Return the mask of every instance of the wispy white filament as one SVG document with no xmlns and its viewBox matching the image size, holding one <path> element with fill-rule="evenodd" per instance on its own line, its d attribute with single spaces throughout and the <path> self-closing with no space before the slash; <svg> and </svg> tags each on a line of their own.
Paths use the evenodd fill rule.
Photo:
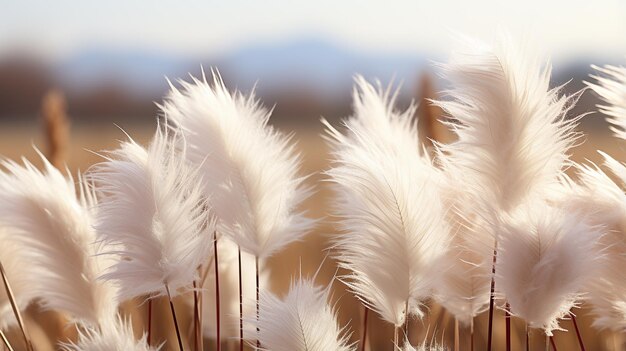
<svg viewBox="0 0 626 351">
<path fill-rule="evenodd" d="M 345 136 L 327 124 L 334 166 L 327 173 L 334 184 L 336 195 L 335 208 L 340 220 L 341 233 L 336 241 L 336 251 L 340 266 L 351 272 L 343 279 L 354 293 L 370 308 L 377 312 L 388 322 L 398 326 L 403 324 L 407 314 L 421 315 L 420 300 L 429 295 L 435 271 L 433 265 L 446 251 L 449 229 L 444 220 L 445 210 L 439 195 L 439 174 L 427 157 L 422 155 L 411 108 L 400 114 L 393 110 L 393 97 L 387 92 L 378 91 L 361 78 L 357 78 L 357 88 L 354 94 L 354 116 L 345 122 L 347 130 Z"/>
<path fill-rule="evenodd" d="M 99 281 L 98 278 L 110 264 L 110 260 L 99 255 L 100 251 L 96 241 L 96 235 L 93 225 L 95 206 L 95 196 L 81 183 L 81 196 L 77 197 L 74 181 L 70 176 L 66 177 L 42 157 L 44 164 L 44 172 L 37 170 L 32 164 L 25 160 L 23 166 L 11 161 L 2 161 L 2 166 L 6 169 L 6 173 L 0 173 L 0 221 L 9 235 L 22 242 L 22 250 L 28 261 L 23 264 L 35 281 L 28 286 L 41 300 L 44 307 L 48 309 L 55 309 L 67 312 L 74 318 L 90 325 L 95 325 L 114 316 L 117 310 L 116 289 L 114 285 L 108 282 Z"/>
<path fill-rule="evenodd" d="M 599 75 L 591 77 L 596 79 L 596 84 L 588 84 L 591 88 L 603 98 L 608 105 L 600 106 L 600 111 L 609 116 L 608 122 L 612 124 L 611 128 L 615 135 L 622 139 L 626 139 L 626 67 L 622 67 L 608 65 L 604 67 L 592 66 L 598 71 Z"/>
<path fill-rule="evenodd" d="M 353 351 L 357 349 L 348 343 L 348 338 L 343 327 L 339 326 L 336 320 L 336 312 L 328 305 L 329 287 L 324 288 L 314 285 L 312 281 L 302 278 L 292 282 L 288 293 L 282 300 L 268 291 L 262 291 L 260 297 L 260 307 L 258 324 L 259 330 L 259 338 L 263 350 L 280 351 Z"/>
<path fill-rule="evenodd" d="M 110 152 L 105 162 L 95 165 L 89 176 L 95 181 L 102 196 L 97 225 L 99 237 L 102 242 L 113 247 L 108 253 L 122 257 L 102 278 L 120 282 L 120 296 L 126 299 L 145 294 L 166 295 L 166 286 L 174 296 L 177 289 L 188 287 L 198 275 L 197 268 L 208 261 L 211 252 L 214 226 L 206 209 L 206 202 L 201 191 L 201 180 L 196 169 L 186 163 L 185 150 L 180 151 L 175 146 L 176 135 L 168 134 L 167 130 L 159 128 L 147 150 L 133 141 L 123 142 L 118 150 Z"/>
<path fill-rule="evenodd" d="M 231 94 L 226 88 L 219 75 L 214 72 L 212 83 L 194 78 L 192 83 L 183 82 L 181 91 L 173 87 L 162 108 L 166 118 L 181 129 L 189 145 L 187 158 L 202 169 L 205 194 L 211 197 L 211 203 L 218 219 L 218 232 L 227 235 L 244 250 L 261 259 L 269 257 L 290 243 L 299 240 L 311 229 L 313 222 L 305 217 L 301 209 L 302 203 L 310 194 L 310 189 L 304 185 L 304 178 L 299 176 L 300 160 L 289 138 L 267 124 L 271 113 L 263 108 L 252 94 L 247 97 L 238 92 Z"/>
<path fill-rule="evenodd" d="M 148 346 L 145 335 L 142 336 L 140 340 L 135 340 L 131 323 L 118 317 L 103 324 L 98 328 L 79 329 L 78 341 L 76 343 L 64 344 L 61 345 L 64 351 L 157 351 L 162 347 L 152 347 Z"/>
</svg>

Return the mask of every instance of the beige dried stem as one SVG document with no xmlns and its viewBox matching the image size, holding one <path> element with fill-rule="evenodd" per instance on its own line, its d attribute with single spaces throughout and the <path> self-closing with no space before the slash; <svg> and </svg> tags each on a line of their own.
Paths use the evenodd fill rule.
<svg viewBox="0 0 626 351">
<path fill-rule="evenodd" d="M 66 112 L 66 102 L 63 93 L 58 90 L 54 89 L 47 92 L 42 99 L 42 114 L 46 138 L 48 147 L 47 152 L 47 157 L 52 164 L 57 168 L 62 169 L 67 159 L 67 155 L 69 140 L 69 119 Z"/>
<path fill-rule="evenodd" d="M 421 139 L 426 144 L 431 144 L 428 146 L 432 146 L 432 141 L 441 142 L 446 137 L 447 129 L 442 123 L 438 123 L 439 119 L 442 114 L 441 108 L 431 103 L 432 100 L 436 100 L 438 96 L 435 90 L 431 73 L 426 72 L 419 78 L 416 99 L 419 104 L 418 111 L 419 130 L 421 134 Z"/>
</svg>

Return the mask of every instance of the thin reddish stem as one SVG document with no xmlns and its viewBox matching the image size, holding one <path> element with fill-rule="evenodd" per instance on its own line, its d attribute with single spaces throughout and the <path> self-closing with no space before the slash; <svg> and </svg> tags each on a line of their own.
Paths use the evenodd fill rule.
<svg viewBox="0 0 626 351">
<path fill-rule="evenodd" d="M 585 351 L 585 348 L 581 333 L 580 332 L 576 319 L 575 315 L 571 312 L 569 312 L 569 314 L 572 320 L 575 330 L 581 351 Z"/>
<path fill-rule="evenodd" d="M 506 303 L 505 316 L 505 326 L 506 330 L 505 335 L 506 333 L 506 351 L 511 351 L 511 321 L 510 306 L 508 302 Z"/>
<path fill-rule="evenodd" d="M 259 336 L 260 329 L 259 328 L 259 301 L 260 287 L 259 262 L 258 255 L 255 259 L 256 287 L 256 307 L 257 329 L 256 327 L 257 334 L 257 338 L 256 343 L 257 349 L 261 347 Z"/>
<path fill-rule="evenodd" d="M 148 346 L 151 346 L 152 334 L 152 307 L 153 301 L 151 297 L 148 301 L 147 310 L 148 310 L 147 317 L 147 342 Z"/>
<path fill-rule="evenodd" d="M 494 306 L 495 282 L 496 265 L 497 253 L 497 241 L 494 246 L 492 265 L 492 272 L 490 292 L 489 312 L 488 329 L 487 350 L 490 351 L 492 350 L 492 334 L 493 328 Z"/>
<path fill-rule="evenodd" d="M 552 348 L 554 351 L 558 351 L 557 348 L 555 341 L 553 336 L 548 337 L 550 338 L 550 343 L 552 347 Z"/>
<path fill-rule="evenodd" d="M 474 351 L 474 318 L 472 318 L 470 326 L 470 351 Z"/>
<path fill-rule="evenodd" d="M 364 310 L 363 324 L 362 331 L 361 351 L 365 351 L 366 347 L 367 340 L 368 322 L 368 320 L 369 308 L 365 307 Z"/>
<path fill-rule="evenodd" d="M 193 322 L 193 335 L 195 350 L 198 351 L 202 351 L 200 344 L 199 320 L 199 303 L 197 285 L 197 283 L 194 279 L 193 284 L 194 291 L 193 292 L 194 303 Z"/>
<path fill-rule="evenodd" d="M 455 318 L 454 325 L 454 349 L 455 351 L 459 351 L 460 349 L 460 342 L 459 327 L 459 323 L 457 318 Z"/>
<path fill-rule="evenodd" d="M 176 332 L 177 339 L 179 348 L 180 351 L 184 351 L 182 340 L 178 323 L 172 298 L 170 292 L 169 287 L 166 283 L 165 285 L 166 291 L 168 296 L 171 312 Z"/>
<path fill-rule="evenodd" d="M 215 272 L 216 294 L 216 333 L 217 351 L 221 351 L 221 345 L 220 322 L 220 298 L 219 275 L 218 258 L 217 239 L 217 235 L 214 231 L 214 256 L 215 262 L 214 266 Z"/>
<path fill-rule="evenodd" d="M 34 351 L 32 342 L 26 330 L 24 321 L 17 305 L 12 289 L 5 272 L 4 267 L 0 261 L 0 274 L 5 287 L 5 291 L 9 300 L 12 309 L 18 323 L 19 328 L 23 337 L 27 350 Z"/>
<path fill-rule="evenodd" d="M 243 351 L 244 347 L 243 326 L 243 298 L 242 275 L 242 266 L 241 253 L 241 249 L 242 248 L 238 247 L 238 261 L 239 283 L 239 324 L 240 328 L 239 335 L 239 351 Z"/>
</svg>

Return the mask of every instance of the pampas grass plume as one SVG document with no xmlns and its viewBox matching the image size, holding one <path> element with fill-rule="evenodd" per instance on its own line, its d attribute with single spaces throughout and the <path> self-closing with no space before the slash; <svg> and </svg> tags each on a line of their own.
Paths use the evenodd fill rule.
<svg viewBox="0 0 626 351">
<path fill-rule="evenodd" d="M 111 152 L 106 156 L 107 160 L 94 166 L 88 176 L 97 184 L 101 197 L 97 227 L 100 240 L 110 248 L 106 253 L 118 255 L 123 258 L 101 277 L 105 279 L 120 282 L 120 297 L 126 299 L 146 294 L 166 295 L 166 285 L 174 297 L 179 288 L 187 288 L 198 277 L 197 268 L 208 261 L 212 250 L 212 236 L 215 226 L 206 210 L 206 201 L 201 192 L 201 179 L 196 168 L 186 164 L 185 151 L 175 148 L 178 135 L 160 126 L 147 150 L 131 140 L 122 143 L 119 149 Z"/>
<path fill-rule="evenodd" d="M 584 215 L 567 209 L 552 207 L 543 203 L 533 203 L 527 208 L 521 209 L 505 222 L 500 240 L 500 254 L 496 266 L 496 287 L 506 298 L 513 314 L 523 318 L 530 327 L 542 328 L 548 336 L 555 330 L 560 330 L 558 320 L 564 317 L 580 302 L 585 286 L 598 272 L 603 254 L 598 242 L 604 232 L 604 227 L 590 225 Z"/>
<path fill-rule="evenodd" d="M 336 194 L 335 210 L 342 233 L 338 235 L 334 248 L 341 267 L 351 272 L 342 279 L 355 294 L 370 308 L 382 316 L 384 320 L 397 326 L 402 325 L 409 314 L 421 315 L 420 300 L 429 295 L 434 274 L 433 265 L 446 251 L 449 229 L 444 220 L 446 210 L 439 200 L 438 186 L 439 175 L 428 157 L 424 155 L 417 139 L 417 131 L 412 116 L 414 111 L 412 107 L 400 114 L 393 110 L 394 97 L 387 91 L 378 90 L 358 76 L 354 97 L 354 116 L 345 122 L 347 131 L 344 136 L 327 123 L 328 140 L 332 151 L 332 168 L 327 172 Z"/>
<path fill-rule="evenodd" d="M 113 284 L 97 280 L 110 263 L 109 259 L 99 256 L 99 246 L 95 244 L 96 234 L 93 228 L 95 205 L 95 198 L 83 180 L 79 180 L 81 197 L 77 197 L 74 181 L 70 176 L 66 177 L 42 156 L 45 171 L 39 171 L 29 162 L 25 160 L 23 166 L 8 160 L 2 161 L 2 166 L 6 169 L 6 173 L 0 173 L 0 221 L 11 236 L 22 242 L 23 247 L 22 251 L 27 257 L 24 267 L 34 280 L 28 287 L 40 298 L 44 308 L 64 311 L 74 318 L 87 324 L 97 326 L 101 321 L 111 319 L 117 311 L 116 288 Z"/>
<path fill-rule="evenodd" d="M 292 282 L 288 293 L 282 300 L 268 291 L 262 291 L 260 298 L 260 307 L 258 325 L 260 330 L 259 337 L 263 350 L 282 351 L 356 351 L 355 347 L 349 344 L 345 329 L 339 326 L 336 320 L 336 313 L 328 303 L 330 288 L 315 286 L 312 280 L 301 278 Z"/>
<path fill-rule="evenodd" d="M 210 83 L 204 75 L 202 81 L 193 77 L 192 82 L 181 82 L 182 89 L 172 88 L 165 102 L 161 107 L 166 119 L 181 130 L 190 146 L 186 156 L 194 164 L 199 166 L 204 177 L 204 189 L 206 196 L 211 197 L 211 204 L 218 219 L 218 233 L 226 235 L 245 251 L 262 260 L 271 256 L 292 242 L 300 240 L 312 227 L 313 223 L 301 210 L 302 203 L 311 193 L 310 188 L 304 185 L 305 178 L 298 175 L 301 161 L 292 144 L 291 139 L 267 124 L 271 113 L 263 108 L 252 94 L 245 96 L 239 92 L 229 93 L 218 73 L 213 72 L 213 78 Z"/>
</svg>

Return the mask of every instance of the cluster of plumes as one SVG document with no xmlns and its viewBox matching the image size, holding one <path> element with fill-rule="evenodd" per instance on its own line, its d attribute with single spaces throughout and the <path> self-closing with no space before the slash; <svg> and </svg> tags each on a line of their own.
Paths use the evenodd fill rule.
<svg viewBox="0 0 626 351">
<path fill-rule="evenodd" d="M 581 93 L 565 97 L 561 87 L 550 88 L 551 67 L 503 37 L 494 48 L 474 41 L 440 68 L 451 87 L 443 100 L 433 102 L 449 114 L 448 126 L 458 139 L 426 149 L 418 136 L 414 105 L 401 112 L 395 109 L 396 94 L 357 77 L 352 114 L 338 129 L 324 121 L 333 164 L 326 174 L 335 192 L 333 207 L 339 226 L 331 251 L 346 274 L 339 278 L 364 304 L 398 329 L 412 317 L 423 317 L 422 301 L 432 297 L 467 325 L 490 303 L 490 280 L 495 279 L 498 303 L 510 305 L 510 312 L 549 335 L 560 329 L 559 321 L 586 298 L 595 309 L 597 327 L 626 330 L 626 165 L 603 153 L 610 176 L 594 165 L 575 165 L 568 156 L 578 137 L 574 130 L 580 117 L 568 115 Z M 163 119 L 147 148 L 129 139 L 113 151 L 102 152 L 104 160 L 74 180 L 43 159 L 43 172 L 28 162 L 1 161 L 0 177 L 0 258 L 20 309 L 35 301 L 45 308 L 64 311 L 79 328 L 78 341 L 62 345 L 68 351 L 155 350 L 144 337 L 135 340 L 130 322 L 118 313 L 119 303 L 134 298 L 174 297 L 200 285 L 208 300 L 214 301 L 214 264 L 225 286 L 220 317 L 209 308 L 204 319 L 220 319 L 226 337 L 238 337 L 238 256 L 243 250 L 245 266 L 254 266 L 266 283 L 268 272 L 258 266 L 291 243 L 302 239 L 315 225 L 302 208 L 311 191 L 299 173 L 301 161 L 290 138 L 268 124 L 270 113 L 253 96 L 229 91 L 215 71 L 211 81 L 204 76 L 173 88 L 161 106 Z M 261 289 L 258 316 L 250 303 L 244 310 L 246 340 L 259 339 L 263 350 L 354 350 L 348 330 L 337 323 L 336 310 L 329 303 L 329 287 L 314 286 L 313 279 L 298 278 L 283 299 Z M 607 114 L 617 137 L 626 140 L 626 68 L 600 67 L 597 83 L 590 86 L 608 102 L 600 109 Z M 0 295 L 0 329 L 16 324 L 4 290 Z M 254 271 L 243 268 L 243 293 L 248 301 L 256 295 L 252 282 Z M 439 345 L 413 347 L 406 339 L 398 350 L 441 350 Z M 213 324 L 206 323 L 205 335 L 213 336 Z M 564 173 L 569 167 L 578 173 L 572 179 Z M 221 259 L 215 260 L 215 246 Z"/>
<path fill-rule="evenodd" d="M 457 139 L 449 144 L 436 143 L 433 150 L 426 150 L 418 139 L 412 109 L 396 112 L 389 91 L 378 90 L 358 78 L 354 101 L 354 115 L 344 122 L 345 132 L 341 133 L 326 123 L 333 164 L 328 174 L 336 193 L 334 204 L 340 230 L 334 247 L 339 264 L 349 272 L 341 278 L 366 306 L 397 327 L 410 315 L 420 316 L 419 301 L 432 296 L 466 325 L 487 308 L 490 298 L 490 280 L 495 278 L 496 296 L 500 304 L 508 303 L 512 314 L 524 319 L 529 326 L 543 329 L 548 336 L 560 328 L 559 323 L 598 283 L 593 284 L 602 269 L 609 269 L 605 259 L 608 252 L 621 250 L 609 238 L 606 220 L 598 220 L 589 197 L 585 197 L 585 175 L 594 172 L 580 165 L 584 179 L 578 184 L 566 176 L 565 171 L 573 165 L 568 155 L 579 137 L 575 130 L 580 117 L 569 114 L 582 92 L 567 96 L 562 94 L 562 87 L 550 88 L 550 64 L 543 64 L 525 48 L 514 46 L 508 38 L 501 38 L 494 47 L 472 41 L 440 68 L 451 87 L 443 99 L 433 102 L 451 117 L 446 123 Z M 616 210 L 612 200 L 621 201 L 625 196 L 618 186 L 604 190 L 613 197 L 606 200 L 605 209 L 614 209 L 610 215 L 626 223 L 623 210 Z M 604 89 L 596 89 L 606 97 L 625 96 L 607 88 L 618 86 L 604 79 Z M 624 78 L 624 73 L 613 68 L 604 70 L 619 80 Z M 611 169 L 621 168 L 626 178 L 626 167 L 611 161 Z M 615 311 L 626 305 L 626 300 L 612 305 Z M 604 109 L 613 113 L 621 110 L 612 105 Z M 496 251 L 495 276 L 491 274 Z M 619 126 L 620 121 L 614 117 L 611 122 Z"/>
<path fill-rule="evenodd" d="M 121 143 L 118 149 L 101 153 L 104 160 L 79 177 L 77 189 L 71 176 L 65 176 L 42 157 L 45 171 L 40 171 L 25 159 L 23 166 L 9 160 L 3 161 L 0 176 L 0 236 L 3 240 L 0 255 L 19 308 L 24 309 L 34 300 L 46 308 L 66 312 L 78 326 L 79 336 L 76 342 L 61 345 L 68 350 L 154 350 L 160 347 L 148 345 L 145 336 L 136 341 L 129 321 L 118 313 L 119 303 L 134 298 L 174 297 L 192 289 L 193 283 L 208 288 L 209 268 L 214 267 L 214 240 L 218 240 L 225 261 L 218 274 L 231 277 L 238 263 L 235 257 L 239 248 L 250 255 L 242 259 L 249 266 L 276 254 L 291 242 L 299 240 L 313 227 L 314 221 L 305 216 L 301 204 L 312 192 L 299 174 L 300 160 L 289 138 L 268 125 L 269 114 L 253 97 L 228 91 L 216 73 L 212 82 L 195 80 L 191 83 L 182 82 L 183 91 L 174 88 L 162 107 L 164 118 L 147 148 L 130 139 Z M 337 328 L 334 312 L 328 307 L 325 294 L 305 281 L 297 286 L 297 295 L 308 295 L 315 309 L 302 310 L 297 319 L 318 326 L 325 324 L 333 327 L 325 332 L 302 336 L 304 344 L 341 345 L 346 343 L 343 328 Z M 0 315 L 3 329 L 15 323 L 7 295 L 1 294 Z M 237 308 L 226 308 L 221 317 L 225 325 L 238 325 Z M 230 296 L 237 296 L 236 279 L 229 279 Z M 255 296 L 254 287 L 246 281 L 244 296 Z M 254 309 L 246 308 L 245 317 L 255 316 Z M 267 282 L 267 271 L 261 271 L 261 277 Z M 298 301 L 291 298 L 285 308 Z M 238 301 L 224 304 L 239 307 Z M 246 337 L 252 339 L 258 336 L 253 332 Z"/>
<path fill-rule="evenodd" d="M 587 213 L 569 207 L 567 201 L 555 203 L 549 195 L 566 189 L 564 172 L 571 164 L 568 153 L 578 137 L 574 130 L 580 117 L 568 115 L 582 92 L 569 96 L 561 95 L 562 87 L 550 88 L 550 64 L 543 65 L 527 48 L 514 46 L 504 37 L 493 48 L 471 41 L 471 50 L 457 54 L 441 68 L 453 87 L 446 93 L 451 99 L 435 102 L 453 118 L 448 124 L 457 137 L 457 141 L 447 145 L 438 145 L 438 159 L 449 183 L 445 196 L 461 221 L 461 230 L 455 233 L 463 244 L 455 249 L 462 264 L 452 264 L 447 274 L 460 287 L 458 296 L 450 300 L 449 283 L 439 289 L 443 296 L 441 303 L 452 311 L 458 311 L 461 322 L 469 320 L 489 302 L 489 292 L 486 288 L 485 274 L 492 265 L 492 250 L 496 250 L 495 281 L 497 297 L 509 304 L 511 313 L 522 318 L 532 327 L 541 328 L 549 335 L 559 327 L 558 321 L 567 315 L 587 290 L 586 285 L 595 275 L 600 264 L 601 248 L 599 242 L 606 228 L 591 222 Z M 482 283 L 481 288 L 476 290 L 476 282 Z"/>
</svg>

